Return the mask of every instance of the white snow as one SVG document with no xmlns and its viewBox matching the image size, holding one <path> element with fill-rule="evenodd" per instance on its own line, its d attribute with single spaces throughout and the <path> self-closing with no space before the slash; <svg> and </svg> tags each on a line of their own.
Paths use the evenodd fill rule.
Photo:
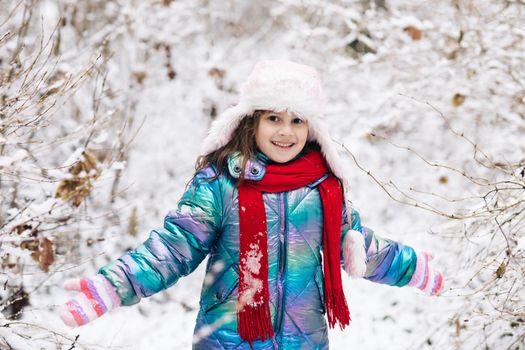
<svg viewBox="0 0 525 350">
<path fill-rule="evenodd" d="M 263 288 L 263 280 L 259 277 L 261 265 L 260 261 L 263 256 L 258 244 L 250 243 L 250 250 L 246 253 L 246 257 L 242 261 L 242 265 L 246 268 L 240 270 L 243 275 L 243 280 L 245 287 L 243 294 L 240 296 L 238 308 L 242 309 L 246 305 L 250 305 L 255 306 L 262 302 L 262 296 L 260 296 L 259 300 L 255 300 L 255 294 L 261 292 Z"/>
<path fill-rule="evenodd" d="M 0 230 L 2 268 L 0 297 L 22 284 L 30 294 L 30 305 L 22 310 L 22 319 L 0 329 L 0 348 L 4 337 L 14 349 L 71 349 L 78 334 L 77 349 L 190 349 L 206 263 L 169 289 L 130 307 L 122 307 L 80 329 L 68 329 L 58 318 L 57 307 L 73 296 L 60 288 L 66 278 L 95 275 L 98 268 L 144 241 L 151 229 L 162 226 L 165 213 L 176 208 L 212 119 L 210 115 L 236 102 L 238 87 L 258 59 L 287 58 L 316 66 L 322 74 L 330 103 L 325 114 L 334 139 L 349 149 L 340 151 L 349 168 L 351 201 L 361 213 L 362 223 L 383 236 L 435 254 L 432 265 L 444 271 L 446 287 L 441 297 L 430 298 L 411 288 L 396 288 L 344 277 L 344 286 L 352 318 L 350 328 L 329 330 L 330 349 L 505 349 L 524 330 L 515 313 L 524 311 L 523 278 L 525 240 L 522 228 L 523 214 L 500 230 L 494 220 L 450 220 L 431 211 L 400 203 L 425 202 L 426 208 L 459 215 L 486 208 L 480 197 L 493 190 L 486 203 L 514 203 L 523 198 L 523 192 L 505 192 L 504 186 L 480 186 L 449 168 L 458 168 L 475 178 L 522 183 L 525 124 L 523 7 L 516 2 L 458 2 L 459 9 L 448 2 L 435 2 L 430 5 L 404 0 L 386 1 L 388 11 L 365 7 L 367 2 L 290 1 L 198 3 L 188 0 L 147 2 L 110 0 L 94 4 L 62 0 L 44 2 L 35 9 L 22 62 L 31 62 L 39 46 L 41 26 L 49 36 L 61 15 L 66 25 L 57 27 L 61 32 L 60 53 L 44 64 L 41 74 L 63 72 L 63 79 L 48 82 L 49 75 L 43 78 L 43 89 L 70 86 L 83 68 L 94 62 L 101 64 L 79 81 L 77 94 L 59 96 L 51 117 L 32 134 L 25 128 L 0 134 L 0 214 L 3 220 L 17 218 Z M 103 171 L 90 196 L 76 209 L 54 197 L 59 179 L 68 178 L 68 168 L 79 159 L 83 151 L 93 148 L 102 159 L 106 150 L 120 144 L 124 153 L 108 155 L 114 163 L 98 163 Z M 56 261 L 45 274 L 27 251 L 13 245 L 27 238 L 40 219 L 39 236 L 55 238 Z M 262 281 L 252 276 L 260 270 L 260 257 L 255 248 L 244 273 L 251 286 L 243 302 L 254 303 L 253 296 L 262 286 Z M 10 68 L 16 40 L 0 42 L 0 74 Z M 372 45 L 376 53 L 358 54 L 348 44 L 357 37 Z M 15 33 L 22 17 L 23 5 L 1 29 Z M 16 113 L 17 123 L 33 119 L 37 108 Z M 420 40 L 413 40 L 403 29 L 410 25 L 423 32 Z M 137 236 L 128 234 L 132 213 L 136 213 Z M 0 24 L 14 4 L 0 4 Z M 490 164 L 481 150 L 503 170 L 496 171 L 479 163 Z M 496 272 L 503 262 L 508 263 L 504 276 L 497 279 Z M 94 124 L 98 127 L 88 147 L 84 144 Z M 19 79 L 6 92 L 18 91 L 23 81 Z M 15 226 L 32 224 L 18 237 Z M 220 78 L 209 75 L 212 68 L 224 70 Z M 24 263 L 24 269 L 6 267 L 18 261 Z M 454 101 L 454 94 L 466 95 L 463 102 Z M 521 166 L 505 169 L 505 164 L 521 162 Z M 506 305 L 510 309 L 500 313 L 496 305 Z M 506 256 L 507 243 L 513 255 Z M 510 218 L 501 214 L 500 223 Z"/>
</svg>

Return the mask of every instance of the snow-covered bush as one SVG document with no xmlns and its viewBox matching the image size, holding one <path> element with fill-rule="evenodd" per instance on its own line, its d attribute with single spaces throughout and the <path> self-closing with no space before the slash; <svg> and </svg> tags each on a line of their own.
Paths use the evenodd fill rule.
<svg viewBox="0 0 525 350">
<path fill-rule="evenodd" d="M 434 301 L 414 297 L 414 291 L 386 292 L 376 285 L 352 285 L 349 301 L 354 322 L 348 333 L 331 335 L 331 348 L 353 345 L 359 348 L 438 349 L 521 348 L 525 338 L 524 258 L 525 184 L 525 26 L 523 1 L 358 1 L 280 0 L 263 2 L 188 0 L 123 1 L 119 0 L 23 0 L 0 2 L 0 308 L 4 317 L 0 322 L 0 347 L 21 349 L 50 345 L 63 348 L 97 345 L 164 348 L 189 347 L 202 275 L 198 271 L 167 291 L 132 308 L 134 317 L 114 313 L 111 324 L 101 320 L 78 331 L 77 336 L 56 324 L 51 327 L 42 320 L 58 320 L 55 304 L 67 297 L 58 289 L 65 276 L 90 271 L 142 241 L 176 203 L 191 173 L 202 138 L 214 117 L 236 100 L 237 87 L 258 59 L 286 58 L 317 66 L 323 75 L 330 103 L 326 113 L 351 169 L 353 202 L 360 208 L 364 222 L 382 234 L 433 251 L 447 278 L 446 293 Z M 126 322 L 123 332 L 103 327 Z M 354 302 L 364 290 L 366 302 Z"/>
<path fill-rule="evenodd" d="M 105 4 L 99 1 L 69 2 L 62 3 L 61 12 L 77 11 L 75 16 L 64 16 L 53 3 L 45 1 L 0 2 L 0 259 L 1 269 L 0 310 L 5 318 L 2 325 L 17 333 L 16 320 L 24 320 L 24 313 L 36 295 L 45 296 L 49 291 L 53 275 L 89 257 L 89 246 L 104 238 L 104 232 L 100 232 L 100 215 L 107 215 L 112 209 L 113 197 L 117 195 L 118 173 L 122 170 L 129 140 L 126 107 L 132 100 L 122 98 L 117 86 L 108 81 L 108 63 L 113 56 L 108 44 L 116 36 L 109 25 L 114 16 L 105 16 Z M 34 323 L 34 329 L 43 327 Z"/>
</svg>

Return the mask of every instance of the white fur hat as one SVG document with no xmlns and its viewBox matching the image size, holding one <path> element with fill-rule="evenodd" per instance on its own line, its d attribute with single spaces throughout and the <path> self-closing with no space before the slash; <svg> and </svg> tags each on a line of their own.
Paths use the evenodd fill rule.
<svg viewBox="0 0 525 350">
<path fill-rule="evenodd" d="M 233 134 L 243 117 L 252 115 L 255 110 L 269 110 L 280 112 L 285 110 L 296 113 L 309 121 L 309 140 L 315 140 L 319 144 L 327 162 L 334 174 L 340 179 L 344 179 L 344 171 L 336 149 L 337 144 L 333 142 L 329 135 L 328 128 L 323 119 L 326 103 L 326 99 L 318 72 L 313 67 L 284 60 L 265 60 L 257 63 L 246 81 L 241 85 L 238 104 L 226 109 L 213 123 L 209 132 L 202 145 L 201 154 L 208 154 L 227 144 L 231 139 Z"/>
<path fill-rule="evenodd" d="M 255 110 L 269 110 L 280 112 L 285 110 L 295 113 L 308 120 L 309 130 L 308 134 L 309 140 L 317 142 L 332 172 L 342 181 L 345 192 L 345 199 L 349 199 L 347 193 L 349 186 L 345 174 L 349 174 L 345 169 L 337 151 L 339 145 L 333 141 L 328 132 L 328 127 L 323 119 L 326 103 L 326 99 L 320 77 L 315 68 L 305 65 L 283 60 L 265 60 L 257 63 L 245 82 L 241 85 L 239 95 L 239 103 L 227 109 L 213 122 L 210 130 L 202 145 L 201 154 L 208 154 L 226 145 L 232 138 L 234 132 L 243 118 L 252 115 Z M 366 254 L 363 249 L 364 243 L 362 236 L 353 232 L 345 236 L 345 270 L 354 277 L 360 276 L 364 274 Z M 350 204 L 347 200 L 348 217 L 350 221 Z"/>
</svg>

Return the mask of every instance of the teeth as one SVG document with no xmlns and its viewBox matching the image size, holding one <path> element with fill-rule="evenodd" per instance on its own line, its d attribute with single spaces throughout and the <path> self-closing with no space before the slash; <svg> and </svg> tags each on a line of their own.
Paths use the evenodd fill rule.
<svg viewBox="0 0 525 350">
<path fill-rule="evenodd" d="M 278 146 L 283 147 L 289 147 L 293 145 L 293 143 L 283 143 L 272 141 L 272 143 Z"/>
</svg>

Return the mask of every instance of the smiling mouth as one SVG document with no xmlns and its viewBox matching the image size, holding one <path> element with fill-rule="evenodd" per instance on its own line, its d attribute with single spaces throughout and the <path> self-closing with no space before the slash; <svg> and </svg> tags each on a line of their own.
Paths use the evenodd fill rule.
<svg viewBox="0 0 525 350">
<path fill-rule="evenodd" d="M 272 144 L 278 147 L 283 149 L 287 149 L 292 147 L 296 144 L 294 143 L 286 143 L 271 141 Z"/>
</svg>

